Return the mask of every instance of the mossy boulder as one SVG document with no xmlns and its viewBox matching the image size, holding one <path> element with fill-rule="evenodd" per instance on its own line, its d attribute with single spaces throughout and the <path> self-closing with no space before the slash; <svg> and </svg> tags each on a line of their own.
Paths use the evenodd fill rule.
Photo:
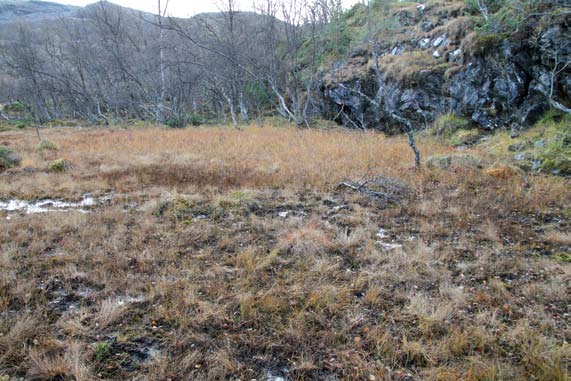
<svg viewBox="0 0 571 381">
<path fill-rule="evenodd" d="M 62 173 L 67 171 L 72 168 L 71 163 L 70 163 L 66 160 L 62 158 L 53 161 L 49 163 L 48 168 L 49 172 L 56 173 Z"/>
<path fill-rule="evenodd" d="M 8 169 L 20 165 L 21 159 L 18 155 L 9 148 L 4 146 L 0 146 L 0 170 Z"/>
</svg>

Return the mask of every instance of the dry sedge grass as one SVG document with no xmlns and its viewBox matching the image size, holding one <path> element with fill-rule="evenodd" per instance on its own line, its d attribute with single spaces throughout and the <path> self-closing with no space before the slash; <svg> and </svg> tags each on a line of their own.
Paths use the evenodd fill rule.
<svg viewBox="0 0 571 381">
<path fill-rule="evenodd" d="M 31 214 L 0 215 L 0 380 L 441 380 L 569 380 L 571 349 L 569 234 L 569 179 L 546 176 L 529 176 L 515 171 L 494 177 L 485 170 L 499 167 L 493 154 L 475 148 L 466 152 L 481 159 L 482 166 L 411 169 L 412 157 L 405 140 L 378 134 L 249 127 L 243 133 L 222 127 L 179 130 L 150 129 L 132 130 L 77 129 L 45 130 L 45 137 L 58 145 L 59 150 L 39 151 L 32 130 L 0 133 L 0 144 L 10 146 L 23 157 L 23 166 L 0 174 L 0 199 L 55 197 L 78 199 L 83 193 L 110 194 L 112 198 L 81 213 L 75 211 Z M 336 185 L 343 179 L 355 180 L 380 174 L 400 185 L 400 200 L 392 205 Z M 419 143 L 424 155 L 453 153 L 453 149 L 423 136 Z M 65 173 L 48 172 L 48 162 L 61 157 L 72 163 Z"/>
<path fill-rule="evenodd" d="M 72 174 L 59 176 L 57 182 L 43 173 L 25 176 L 29 183 L 17 177 L 0 186 L 0 194 L 41 192 L 45 187 L 69 190 L 108 187 L 133 190 L 143 185 L 238 187 L 264 188 L 269 187 L 296 187 L 305 186 L 327 188 L 346 178 L 356 178 L 378 172 L 379 168 L 390 177 L 403 173 L 412 164 L 411 153 L 404 139 L 389 139 L 378 133 L 350 133 L 343 131 L 325 131 L 250 127 L 243 132 L 222 127 L 197 129 L 91 130 L 79 131 L 65 130 L 51 130 L 44 133 L 46 139 L 56 142 L 60 149 L 56 151 L 41 152 L 36 149 L 37 141 L 32 132 L 3 134 L 0 142 L 12 145 L 23 157 L 23 167 L 46 169 L 48 159 L 65 158 L 73 167 Z M 446 152 L 447 148 L 434 143 L 422 146 L 424 155 Z M 79 176 L 82 184 L 76 183 Z"/>
</svg>

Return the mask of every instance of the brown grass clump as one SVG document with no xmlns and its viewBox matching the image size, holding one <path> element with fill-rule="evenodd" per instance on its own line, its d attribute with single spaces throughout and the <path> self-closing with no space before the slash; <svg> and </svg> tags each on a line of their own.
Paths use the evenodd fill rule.
<svg viewBox="0 0 571 381">
<path fill-rule="evenodd" d="M 242 132 L 221 128 L 178 130 L 46 130 L 46 138 L 58 143 L 59 151 L 37 150 L 32 131 L 5 132 L 0 137 L 21 153 L 27 166 L 2 173 L 0 179 L 0 199 L 34 200 L 45 197 L 79 200 L 90 191 L 98 202 L 81 210 L 73 209 L 34 214 L 0 210 L 0 379 L 71 380 L 220 380 L 568 380 L 571 332 L 568 313 L 571 266 L 565 253 L 569 251 L 568 201 L 571 197 L 569 179 L 544 176 L 491 176 L 478 166 L 458 165 L 410 170 L 412 158 L 405 140 L 371 133 L 300 131 L 295 129 L 251 127 Z M 379 180 L 399 185 L 398 200 L 389 203 L 338 185 L 341 180 Z M 418 142 L 424 155 L 451 155 L 453 149 L 424 136 Z M 56 154 L 69 159 L 75 166 L 60 174 L 45 170 Z M 475 146 L 465 153 L 489 164 L 498 161 L 494 155 Z"/>
<path fill-rule="evenodd" d="M 399 55 L 386 55 L 380 59 L 380 65 L 387 78 L 401 83 L 414 84 L 419 83 L 422 76 L 435 71 L 444 73 L 449 66 L 440 58 L 435 58 L 430 51 L 413 51 L 411 52 L 405 52 Z"/>
<path fill-rule="evenodd" d="M 514 168 L 510 166 L 504 165 L 497 165 L 493 167 L 486 170 L 486 174 L 487 174 L 492 177 L 500 179 L 506 179 L 513 178 L 520 175 L 519 171 Z"/>
</svg>

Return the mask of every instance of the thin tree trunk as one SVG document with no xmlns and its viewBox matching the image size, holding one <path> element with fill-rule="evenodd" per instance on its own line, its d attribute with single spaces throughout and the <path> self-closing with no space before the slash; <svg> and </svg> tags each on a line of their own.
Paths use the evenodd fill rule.
<svg viewBox="0 0 571 381">
<path fill-rule="evenodd" d="M 234 128 L 239 130 L 240 129 L 239 127 L 237 118 L 233 102 L 230 96 L 227 95 L 226 91 L 223 90 L 222 94 L 226 100 L 230 109 L 230 112 Z"/>
<path fill-rule="evenodd" d="M 240 92 L 240 96 L 239 105 L 240 109 L 241 117 L 243 121 L 248 121 L 249 119 L 249 115 L 248 108 L 244 100 L 243 92 L 241 90 Z"/>
</svg>

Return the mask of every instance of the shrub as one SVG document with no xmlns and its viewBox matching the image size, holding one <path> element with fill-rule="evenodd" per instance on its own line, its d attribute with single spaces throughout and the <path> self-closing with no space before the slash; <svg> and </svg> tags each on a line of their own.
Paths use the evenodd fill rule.
<svg viewBox="0 0 571 381">
<path fill-rule="evenodd" d="M 204 119 L 201 115 L 193 113 L 194 114 L 190 114 L 189 119 L 189 123 L 193 126 L 199 126 L 204 123 Z"/>
<path fill-rule="evenodd" d="M 171 116 L 165 120 L 164 124 L 170 127 L 175 128 L 184 128 L 189 124 L 193 126 L 199 126 L 204 123 L 204 118 L 199 114 L 191 113 L 193 114 L 182 113 L 184 114 L 175 115 Z"/>
<path fill-rule="evenodd" d="M 4 106 L 4 111 L 11 113 L 19 113 L 24 111 L 25 109 L 24 105 L 23 104 L 18 102 L 14 102 Z"/>
<path fill-rule="evenodd" d="M 56 173 L 61 173 L 65 172 L 71 168 L 71 164 L 69 162 L 62 158 L 60 158 L 49 163 L 48 168 L 49 172 Z"/>
<path fill-rule="evenodd" d="M 0 146 L 0 170 L 14 167 L 19 165 L 21 160 L 20 157 L 7 147 L 3 146 Z"/>
<path fill-rule="evenodd" d="M 58 150 L 58 146 L 54 143 L 48 140 L 41 140 L 37 148 L 39 149 L 37 150 L 44 151 L 44 150 L 53 151 Z"/>
<path fill-rule="evenodd" d="M 13 123 L 14 128 L 18 129 L 22 129 L 28 127 L 32 125 L 32 121 L 29 119 L 23 119 L 15 121 Z"/>
<path fill-rule="evenodd" d="M 186 114 L 183 116 L 172 116 L 166 119 L 165 118 L 164 124 L 170 127 L 175 128 L 184 128 L 187 124 L 188 123 Z"/>
<path fill-rule="evenodd" d="M 459 130 L 466 129 L 469 125 L 469 121 L 455 114 L 451 113 L 447 113 L 439 116 L 434 125 L 433 134 L 447 138 L 451 137 L 455 133 Z"/>
</svg>

